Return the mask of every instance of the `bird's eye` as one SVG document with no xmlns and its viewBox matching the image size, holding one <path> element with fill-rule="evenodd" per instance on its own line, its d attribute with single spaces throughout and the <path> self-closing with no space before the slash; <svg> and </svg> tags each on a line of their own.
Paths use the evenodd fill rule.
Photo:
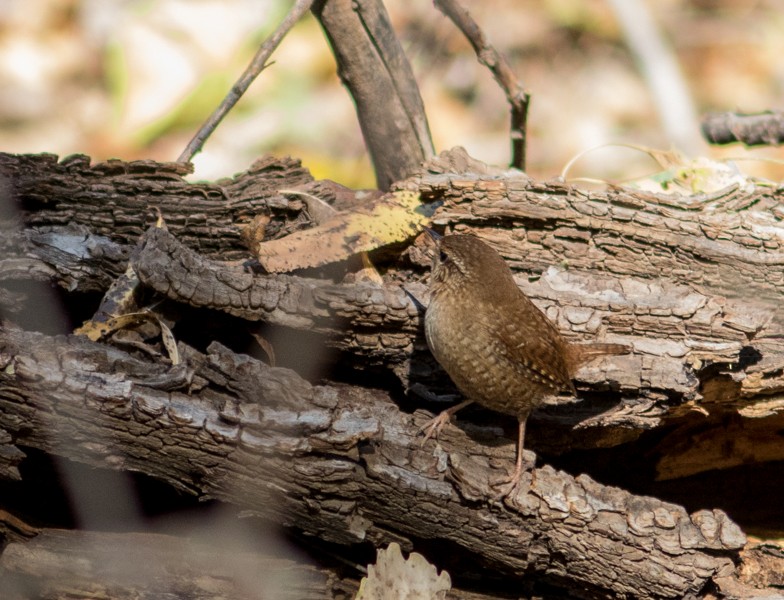
<svg viewBox="0 0 784 600">
<path fill-rule="evenodd" d="M 439 259 L 441 263 L 446 262 L 448 258 L 447 254 L 443 251 L 440 251 L 439 254 Z"/>
</svg>

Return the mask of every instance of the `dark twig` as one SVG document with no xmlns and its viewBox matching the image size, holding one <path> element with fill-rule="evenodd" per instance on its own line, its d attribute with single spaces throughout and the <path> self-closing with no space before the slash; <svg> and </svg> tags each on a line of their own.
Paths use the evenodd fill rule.
<svg viewBox="0 0 784 600">
<path fill-rule="evenodd" d="M 530 97 L 514 73 L 506 58 L 490 45 L 478 25 L 465 8 L 458 4 L 457 0 L 434 0 L 434 5 L 456 25 L 466 37 L 471 44 L 480 62 L 489 68 L 494 77 L 505 93 L 511 108 L 511 133 L 512 151 L 511 166 L 524 170 L 526 162 L 526 128 L 527 114 Z"/>
<path fill-rule="evenodd" d="M 211 135 L 218 125 L 238 101 L 258 75 L 268 66 L 267 61 L 285 36 L 306 12 L 310 10 L 313 0 L 297 0 L 293 8 L 272 35 L 263 42 L 250 64 L 239 78 L 221 103 L 205 122 L 188 144 L 178 159 L 178 162 L 185 163 L 190 162 L 192 158 L 202 147 L 207 138 Z"/>
<path fill-rule="evenodd" d="M 784 142 L 784 111 L 768 111 L 763 113 L 749 114 L 727 113 L 710 113 L 704 116 L 702 122 L 702 133 L 710 144 L 726 144 L 740 142 L 748 146 L 765 145 L 778 145 Z"/>
</svg>

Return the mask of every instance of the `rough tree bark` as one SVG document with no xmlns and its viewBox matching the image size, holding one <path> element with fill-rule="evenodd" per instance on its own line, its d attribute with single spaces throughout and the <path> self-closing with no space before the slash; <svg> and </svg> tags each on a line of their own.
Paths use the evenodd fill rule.
<svg viewBox="0 0 784 600">
<path fill-rule="evenodd" d="M 416 433 L 429 414 L 413 405 L 435 406 L 419 390 L 451 387 L 428 354 L 420 332 L 427 262 L 417 244 L 379 254 L 386 268 L 384 285 L 290 275 L 261 275 L 220 257 L 242 257 L 240 227 L 256 210 L 269 215 L 270 238 L 307 225 L 306 205 L 275 191 L 297 185 L 324 191 L 295 161 L 266 159 L 235 179 L 209 184 L 186 184 L 178 167 L 147 162 L 91 165 L 84 159 L 0 156 L 5 190 L 19 209 L 16 230 L 7 227 L 0 270 L 6 319 L 0 330 L 0 425 L 4 476 L 17 478 L 24 448 L 35 448 L 90 465 L 145 473 L 202 499 L 215 498 L 316 538 L 348 547 L 397 541 L 456 573 L 491 572 L 504 577 L 506 594 L 546 589 L 588 597 L 679 597 L 712 593 L 744 598 L 770 593 L 782 558 L 766 544 L 746 544 L 743 532 L 709 499 L 691 514 L 679 506 L 604 485 L 577 471 L 538 468 L 535 482 L 501 502 L 491 485 L 512 467 L 513 443 L 493 417 L 460 418 L 437 441 L 421 446 Z M 550 455 L 602 448 L 618 460 L 646 433 L 661 441 L 651 456 L 660 477 L 674 478 L 718 468 L 782 460 L 775 433 L 781 425 L 782 349 L 776 295 L 780 274 L 777 189 L 729 190 L 704 199 L 646 195 L 622 189 L 598 193 L 490 169 L 456 150 L 428 163 L 417 175 L 397 184 L 443 202 L 435 222 L 479 234 L 501 251 L 520 276 L 519 283 L 568 335 L 577 338 L 630 342 L 634 354 L 602 360 L 577 374 L 582 403 L 542 410 L 531 429 L 532 449 Z M 313 385 L 293 370 L 268 366 L 215 340 L 202 350 L 180 341 L 183 363 L 174 367 L 147 345 L 121 346 L 22 330 L 10 323 L 38 298 L 22 298 L 10 282 L 43 278 L 71 291 L 105 290 L 129 260 L 141 283 L 168 318 L 186 305 L 203 323 L 222 315 L 238 330 L 261 320 L 288 333 L 318 334 L 308 342 L 336 349 L 343 379 Z M 7 548 L 0 566 L 17 581 L 34 581 L 40 571 L 18 559 L 26 542 L 20 539 Z M 353 379 L 362 371 L 396 378 L 372 378 L 374 388 Z M 161 209 L 170 231 L 152 227 L 155 206 Z M 729 414 L 741 421 L 741 431 L 725 424 Z"/>
</svg>

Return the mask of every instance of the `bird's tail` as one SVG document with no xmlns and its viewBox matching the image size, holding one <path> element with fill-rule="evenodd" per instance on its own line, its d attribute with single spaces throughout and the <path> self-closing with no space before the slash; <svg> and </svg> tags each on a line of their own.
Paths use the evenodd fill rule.
<svg viewBox="0 0 784 600">
<path fill-rule="evenodd" d="M 571 351 L 572 364 L 577 367 L 601 356 L 620 355 L 631 353 L 632 347 L 624 344 L 606 343 L 589 343 L 585 344 L 573 344 L 570 349 Z"/>
</svg>

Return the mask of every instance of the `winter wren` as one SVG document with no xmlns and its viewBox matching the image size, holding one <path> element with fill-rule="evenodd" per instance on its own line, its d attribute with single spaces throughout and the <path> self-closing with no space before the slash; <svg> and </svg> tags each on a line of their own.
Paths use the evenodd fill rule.
<svg viewBox="0 0 784 600">
<path fill-rule="evenodd" d="M 523 473 L 523 449 L 526 420 L 532 410 L 541 404 L 546 397 L 563 392 L 574 394 L 572 376 L 574 368 L 594 355 L 628 353 L 628 347 L 615 344 L 595 344 L 591 346 L 576 346 L 568 344 L 549 320 L 518 288 L 506 263 L 491 247 L 473 235 L 450 235 L 440 239 L 434 256 L 431 278 L 431 297 L 425 318 L 426 339 L 434 356 L 466 398 L 463 402 L 443 412 L 425 427 L 426 439 L 437 434 L 454 413 L 473 401 L 493 410 L 517 417 L 519 424 L 516 466 L 509 480 L 514 490 Z"/>
</svg>

